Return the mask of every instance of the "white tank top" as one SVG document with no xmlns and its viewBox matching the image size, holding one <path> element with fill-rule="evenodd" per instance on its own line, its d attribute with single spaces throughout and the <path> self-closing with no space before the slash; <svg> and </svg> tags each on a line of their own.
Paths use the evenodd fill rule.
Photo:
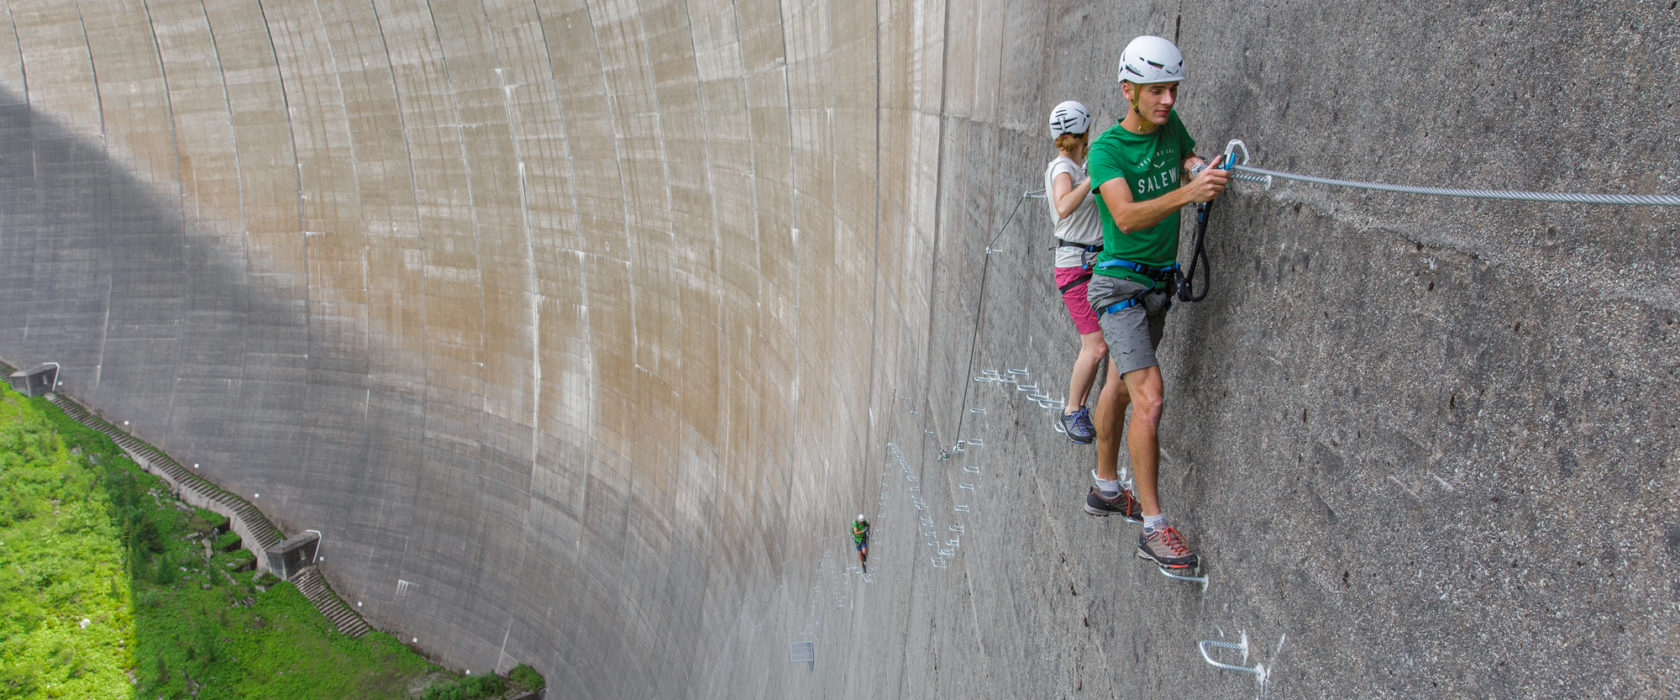
<svg viewBox="0 0 1680 700">
<path fill-rule="evenodd" d="M 1056 238 L 1084 245 L 1098 245 L 1102 243 L 1102 232 L 1093 194 L 1088 193 L 1075 210 L 1066 218 L 1058 217 L 1054 200 L 1053 181 L 1058 174 L 1065 172 L 1069 174 L 1075 187 L 1088 177 L 1084 168 L 1067 157 L 1060 155 L 1050 162 L 1045 173 L 1045 192 L 1051 218 L 1055 225 L 1054 234 Z M 1055 252 L 1055 267 L 1078 267 L 1082 265 L 1082 249 L 1058 247 Z"/>
</svg>

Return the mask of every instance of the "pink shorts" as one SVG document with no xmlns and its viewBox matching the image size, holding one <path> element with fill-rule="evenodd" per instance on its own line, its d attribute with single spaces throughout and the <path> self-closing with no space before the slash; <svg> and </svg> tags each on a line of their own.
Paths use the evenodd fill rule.
<svg viewBox="0 0 1680 700">
<path fill-rule="evenodd" d="M 1063 299 L 1076 328 L 1081 335 L 1100 332 L 1098 317 L 1087 301 L 1088 280 L 1076 285 L 1062 294 Z M 1089 277 L 1091 271 L 1078 267 L 1059 268 L 1055 268 L 1055 281 L 1058 289 L 1081 277 Z"/>
</svg>

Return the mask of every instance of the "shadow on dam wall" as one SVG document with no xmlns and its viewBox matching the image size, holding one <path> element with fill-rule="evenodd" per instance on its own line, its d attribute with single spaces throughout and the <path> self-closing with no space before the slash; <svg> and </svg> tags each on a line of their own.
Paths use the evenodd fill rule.
<svg viewBox="0 0 1680 700">
<path fill-rule="evenodd" d="M 695 3 L 623 14 L 595 2 L 482 8 L 206 4 L 196 17 L 170 2 L 88 18 L 50 8 L 13 8 L 17 60 L 0 59 L 0 356 L 15 362 L 61 361 L 68 393 L 255 502 L 286 531 L 322 530 L 325 572 L 371 621 L 452 666 L 480 671 L 530 662 L 560 697 L 1063 697 L 1677 694 L 1680 686 L 1680 362 L 1676 211 L 1405 198 L 1287 185 L 1235 185 L 1212 212 L 1212 295 L 1173 310 L 1164 344 L 1163 498 L 1208 567 L 1208 589 L 1165 579 L 1131 556 L 1134 527 L 1080 512 L 1092 451 L 1066 443 L 1023 382 L 1060 399 L 1075 345 L 1050 281 L 1044 201 L 1018 198 L 1041 185 L 1043 111 L 1067 97 L 1116 114 L 1113 59 L 1124 39 L 1144 30 L 1177 37 L 1191 61 L 1181 112 L 1206 153 L 1230 136 L 1247 139 L 1259 165 L 1370 180 L 1563 191 L 1676 192 L 1677 15 L 1666 3 L 1607 8 L 1548 1 L 1528 8 L 1222 3 L 1043 9 L 1021 5 Z M 1265 680 L 1203 664 L 1197 641 L 1241 639 Z M 876 523 L 868 576 L 857 570 L 844 524 L 861 509 Z M 813 664 L 788 663 L 796 641 L 813 641 Z M 191 111 L 210 92 L 224 111 Z"/>
</svg>

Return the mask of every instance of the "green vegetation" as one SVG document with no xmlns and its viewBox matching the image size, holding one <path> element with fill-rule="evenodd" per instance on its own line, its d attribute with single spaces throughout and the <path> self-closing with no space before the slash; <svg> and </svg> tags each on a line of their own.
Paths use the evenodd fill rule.
<svg viewBox="0 0 1680 700">
<path fill-rule="evenodd" d="M 339 633 L 294 586 L 255 570 L 252 552 L 237 547 L 237 535 L 226 534 L 227 517 L 178 503 L 162 480 L 141 470 L 104 436 L 67 418 L 51 404 L 0 388 L 0 513 L 0 698 L 240 697 L 312 697 L 403 698 L 435 678 L 425 697 L 468 698 L 495 697 L 509 689 L 541 687 L 542 677 L 523 665 L 514 670 L 512 685 L 495 676 L 459 678 L 442 671 L 385 633 L 374 632 L 354 640 Z"/>
<path fill-rule="evenodd" d="M 541 674 L 529 666 L 522 663 L 511 670 L 508 675 L 508 679 L 515 688 L 524 691 L 533 691 L 545 687 L 545 680 Z"/>
</svg>

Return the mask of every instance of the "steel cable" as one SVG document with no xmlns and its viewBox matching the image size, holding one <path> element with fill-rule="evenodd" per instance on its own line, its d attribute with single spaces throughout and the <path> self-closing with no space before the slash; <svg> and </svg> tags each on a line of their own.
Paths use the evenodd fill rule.
<svg viewBox="0 0 1680 700">
<path fill-rule="evenodd" d="M 1319 177 L 1265 169 L 1244 165 L 1232 165 L 1233 177 L 1249 180 L 1245 175 L 1262 178 L 1286 179 L 1324 185 L 1409 194 L 1517 201 L 1648 206 L 1680 206 L 1680 195 L 1654 195 L 1575 193 L 1556 193 L 1521 191 L 1413 186 Z"/>
</svg>

